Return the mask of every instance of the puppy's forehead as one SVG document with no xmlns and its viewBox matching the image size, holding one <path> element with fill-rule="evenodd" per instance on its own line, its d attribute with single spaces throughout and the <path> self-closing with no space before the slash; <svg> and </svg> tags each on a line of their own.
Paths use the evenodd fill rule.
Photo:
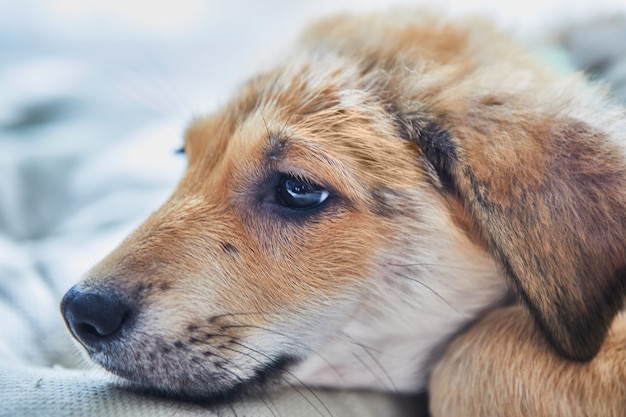
<svg viewBox="0 0 626 417">
<path fill-rule="evenodd" d="M 216 114 L 209 118 L 199 118 L 192 123 L 187 135 L 187 140 L 191 146 L 196 146 L 198 142 L 203 140 L 201 133 L 214 130 L 216 126 L 205 129 L 210 121 L 219 123 L 221 133 L 225 133 L 226 139 L 231 141 L 235 138 L 234 131 L 254 125 L 255 129 L 266 130 L 271 127 L 275 130 L 283 126 L 294 126 L 309 116 L 318 113 L 328 114 L 353 106 L 365 106 L 370 98 L 359 89 L 359 69 L 355 64 L 335 55 L 312 57 L 306 54 L 297 59 L 252 78 L 239 89 L 231 100 Z M 257 139 L 252 134 L 244 139 Z M 211 140 L 219 139 L 213 136 Z"/>
<path fill-rule="evenodd" d="M 194 121 L 187 133 L 186 144 L 190 159 L 190 167 L 197 163 L 204 166 L 224 164 L 226 158 L 242 165 L 247 158 L 274 164 L 286 163 L 281 170 L 291 172 L 304 168 L 307 174 L 327 175 L 323 168 L 334 171 L 335 177 L 339 170 L 346 176 L 352 174 L 372 186 L 400 181 L 405 187 L 415 183 L 423 176 L 416 164 L 417 149 L 415 144 L 399 139 L 393 119 L 388 112 L 386 103 L 377 95 L 370 75 L 363 77 L 363 71 L 352 62 L 346 63 L 339 58 L 311 57 L 256 77 L 243 86 L 232 101 L 214 115 Z"/>
</svg>

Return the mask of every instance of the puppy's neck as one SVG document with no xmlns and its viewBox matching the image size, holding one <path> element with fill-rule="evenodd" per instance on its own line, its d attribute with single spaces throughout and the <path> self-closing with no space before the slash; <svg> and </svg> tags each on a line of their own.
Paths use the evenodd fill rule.
<svg viewBox="0 0 626 417">
<path fill-rule="evenodd" d="M 331 336 L 329 341 L 295 369 L 294 374 L 304 383 L 316 386 L 371 389 L 395 392 L 414 392 L 425 389 L 430 371 L 449 340 L 487 309 L 504 302 L 507 296 L 505 281 L 490 256 L 476 245 L 466 232 L 456 226 L 448 214 L 444 215 L 433 206 L 432 212 L 421 213 L 430 218 L 427 226 L 418 222 L 403 224 L 390 249 L 383 255 L 382 266 L 371 286 L 364 291 L 356 309 L 350 314 L 341 330 Z"/>
</svg>

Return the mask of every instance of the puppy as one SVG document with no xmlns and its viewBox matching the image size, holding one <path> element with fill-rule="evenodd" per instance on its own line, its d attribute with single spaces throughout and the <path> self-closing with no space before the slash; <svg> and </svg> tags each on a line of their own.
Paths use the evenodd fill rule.
<svg viewBox="0 0 626 417">
<path fill-rule="evenodd" d="M 65 295 L 60 308 L 70 330 L 97 364 L 137 385 L 180 397 L 219 398 L 271 383 L 411 392 L 426 390 L 433 366 L 439 361 L 431 386 L 431 411 L 436 415 L 517 415 L 529 415 L 527 402 L 544 403 L 553 415 L 568 415 L 567 402 L 551 407 L 561 393 L 580 393 L 589 416 L 603 400 L 607 410 L 617 412 L 624 399 L 624 343 L 606 344 L 600 360 L 580 365 L 596 357 L 623 302 L 626 274 L 626 119 L 623 109 L 609 103 L 600 89 L 588 86 L 579 75 L 558 75 L 481 19 L 449 20 L 428 12 L 406 10 L 362 16 L 339 16 L 312 25 L 283 62 L 247 81 L 219 111 L 193 120 L 184 139 L 189 168 L 168 201 Z M 619 382 L 621 387 L 606 391 L 598 380 Z M 623 341 L 622 324 L 615 328 L 613 337 Z M 618 392 L 620 404 L 609 401 Z"/>
</svg>

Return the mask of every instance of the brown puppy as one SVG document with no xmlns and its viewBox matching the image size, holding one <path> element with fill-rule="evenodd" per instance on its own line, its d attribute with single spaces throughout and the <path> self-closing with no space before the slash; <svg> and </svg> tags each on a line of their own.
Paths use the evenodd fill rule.
<svg viewBox="0 0 626 417">
<path fill-rule="evenodd" d="M 187 172 L 170 199 L 63 298 L 62 310 L 69 327 L 97 364 L 135 383 L 180 396 L 209 397 L 226 395 L 272 381 L 410 392 L 425 390 L 431 370 L 447 343 L 489 309 L 495 312 L 464 335 L 440 364 L 432 384 L 432 412 L 467 415 L 465 401 L 478 401 L 478 414 L 506 415 L 524 399 L 552 403 L 558 393 L 536 382 L 548 373 L 567 390 L 589 393 L 589 398 L 615 394 L 597 389 L 594 371 L 607 378 L 623 379 L 623 355 L 616 344 L 605 345 L 599 371 L 567 360 L 588 361 L 595 357 L 623 300 L 626 277 L 626 121 L 623 109 L 610 105 L 599 90 L 586 86 L 580 77 L 556 75 L 486 23 L 476 19 L 452 22 L 426 12 L 401 11 L 362 17 L 342 16 L 312 25 L 284 63 L 249 80 L 219 112 L 194 120 L 186 134 Z M 506 364 L 513 348 L 523 363 L 532 357 L 534 368 L 521 373 Z M 532 317 L 531 326 L 523 309 L 499 310 L 508 298 L 509 287 Z M 516 390 L 491 380 L 492 372 L 523 384 Z M 480 384 L 453 385 L 459 371 L 467 382 L 476 374 Z M 570 369 L 571 380 L 561 381 L 561 367 Z M 590 415 L 597 403 L 589 400 Z"/>
</svg>

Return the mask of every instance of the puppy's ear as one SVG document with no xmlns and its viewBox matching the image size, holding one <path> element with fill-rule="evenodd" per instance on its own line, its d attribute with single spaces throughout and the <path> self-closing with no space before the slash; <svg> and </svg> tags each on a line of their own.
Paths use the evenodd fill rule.
<svg viewBox="0 0 626 417">
<path fill-rule="evenodd" d="M 588 360 L 594 357 L 602 343 L 612 320 L 623 305 L 626 277 L 626 168 L 624 150 L 611 143 L 610 138 L 581 121 L 528 115 L 520 116 L 506 109 L 485 111 L 477 109 L 462 116 L 447 115 L 438 122 L 398 115 L 403 136 L 418 143 L 428 169 L 436 171 L 439 186 L 448 197 L 458 199 L 466 211 L 489 251 L 494 257 L 550 342 L 562 356 L 575 360 Z"/>
</svg>

